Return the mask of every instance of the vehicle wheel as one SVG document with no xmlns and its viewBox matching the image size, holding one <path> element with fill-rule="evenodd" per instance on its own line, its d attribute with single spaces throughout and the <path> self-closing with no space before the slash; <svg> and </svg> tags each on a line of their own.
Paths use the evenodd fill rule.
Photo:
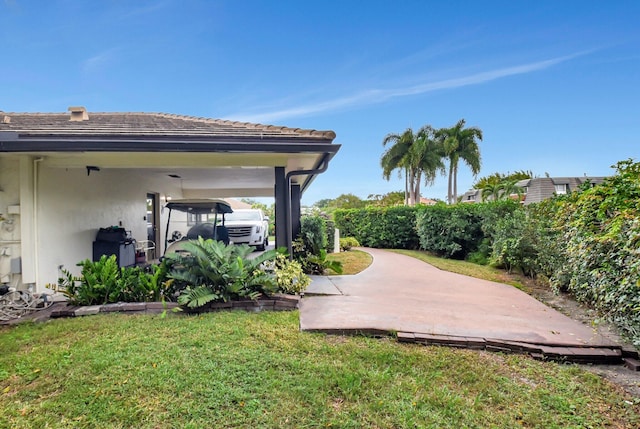
<svg viewBox="0 0 640 429">
<path fill-rule="evenodd" d="M 263 241 L 262 245 L 259 245 L 255 248 L 259 251 L 264 251 L 265 249 L 265 245 Z"/>
</svg>

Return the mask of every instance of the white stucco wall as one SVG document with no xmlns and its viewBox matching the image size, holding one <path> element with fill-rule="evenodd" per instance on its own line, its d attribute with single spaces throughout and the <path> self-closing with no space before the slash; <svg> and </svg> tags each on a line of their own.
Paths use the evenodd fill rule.
<svg viewBox="0 0 640 429">
<path fill-rule="evenodd" d="M 92 173 L 88 176 L 85 169 L 72 169 L 50 168 L 43 165 L 39 172 L 38 215 L 38 239 L 40 252 L 38 260 L 38 286 L 57 281 L 60 265 L 76 274 L 80 272 L 76 265 L 79 261 L 92 258 L 92 244 L 100 227 L 123 226 L 137 240 L 147 240 L 146 201 L 147 193 L 153 192 L 161 194 L 160 202 L 163 206 L 165 195 L 169 194 L 175 197 L 180 197 L 180 188 L 176 186 L 175 181 L 151 178 L 144 174 L 144 170 L 106 169 Z M 164 226 L 167 214 L 165 210 L 161 215 L 160 228 L 161 242 L 164 238 Z"/>
</svg>

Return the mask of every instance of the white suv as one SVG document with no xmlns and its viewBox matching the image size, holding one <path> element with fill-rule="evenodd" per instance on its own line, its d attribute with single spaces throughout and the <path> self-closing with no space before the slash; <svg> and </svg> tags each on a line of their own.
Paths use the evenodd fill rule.
<svg viewBox="0 0 640 429">
<path fill-rule="evenodd" d="M 255 247 L 259 250 L 264 250 L 268 243 L 268 238 L 269 234 L 268 227 L 268 217 L 265 217 L 261 209 L 236 209 L 231 213 L 225 214 L 225 225 L 228 231 L 230 241 L 236 244 L 247 244 Z"/>
</svg>

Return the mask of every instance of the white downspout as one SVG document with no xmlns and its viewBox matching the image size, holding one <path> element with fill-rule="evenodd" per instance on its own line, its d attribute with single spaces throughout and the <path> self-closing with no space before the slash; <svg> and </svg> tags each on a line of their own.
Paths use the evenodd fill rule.
<svg viewBox="0 0 640 429">
<path fill-rule="evenodd" d="M 39 279 L 39 237 L 38 204 L 38 189 L 39 171 L 38 164 L 45 158 L 40 157 L 33 159 L 33 217 L 34 239 L 35 244 L 34 249 L 34 260 L 35 270 L 34 274 L 35 278 L 35 291 L 38 291 Z"/>
</svg>

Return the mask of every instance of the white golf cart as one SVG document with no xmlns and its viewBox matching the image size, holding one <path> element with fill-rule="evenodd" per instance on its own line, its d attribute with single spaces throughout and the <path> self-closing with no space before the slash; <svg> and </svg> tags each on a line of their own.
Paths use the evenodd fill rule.
<svg viewBox="0 0 640 429">
<path fill-rule="evenodd" d="M 226 201 L 219 199 L 183 199 L 169 201 L 164 208 L 169 209 L 165 237 L 165 254 L 184 251 L 182 246 L 189 240 L 194 240 L 201 236 L 204 239 L 210 239 L 222 241 L 226 244 L 229 244 L 229 234 L 225 224 L 225 214 L 234 212 L 231 207 Z M 187 214 L 186 224 L 191 226 L 185 234 L 179 230 L 175 230 L 169 235 L 171 220 L 173 210 Z"/>
</svg>

